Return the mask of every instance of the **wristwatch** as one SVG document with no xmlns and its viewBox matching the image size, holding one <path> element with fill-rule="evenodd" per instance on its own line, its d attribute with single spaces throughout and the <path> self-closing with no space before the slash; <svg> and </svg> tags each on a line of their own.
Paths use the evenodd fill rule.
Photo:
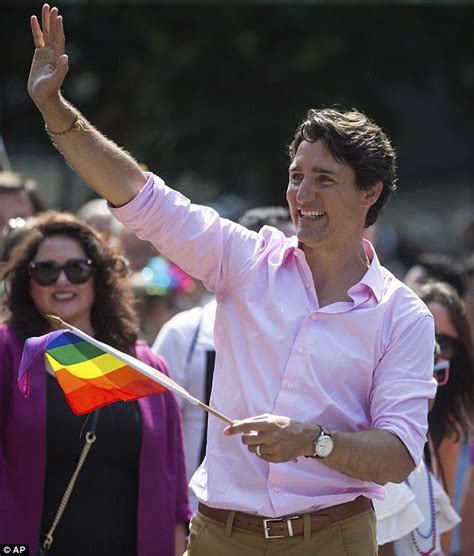
<svg viewBox="0 0 474 556">
<path fill-rule="evenodd" d="M 331 434 L 327 431 L 319 424 L 321 431 L 319 435 L 314 442 L 314 451 L 312 457 L 315 458 L 322 459 L 328 457 L 332 453 L 334 445 L 333 440 Z"/>
</svg>

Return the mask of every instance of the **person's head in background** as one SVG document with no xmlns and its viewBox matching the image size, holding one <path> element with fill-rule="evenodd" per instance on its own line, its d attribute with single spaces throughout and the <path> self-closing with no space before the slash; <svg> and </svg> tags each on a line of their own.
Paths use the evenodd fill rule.
<svg viewBox="0 0 474 556">
<path fill-rule="evenodd" d="M 108 238 L 112 236 L 115 230 L 115 224 L 117 221 L 112 215 L 107 206 L 107 201 L 101 198 L 97 198 L 88 201 L 80 207 L 76 214 L 81 219 L 90 225 L 97 231 L 104 235 Z"/>
<path fill-rule="evenodd" d="M 181 311 L 192 308 L 194 304 L 190 296 L 195 288 L 195 281 L 172 262 L 160 256 L 156 256 L 151 258 L 141 270 L 133 273 L 130 278 L 130 283 L 134 292 L 142 337 L 149 343 L 153 342 L 159 330 L 172 316 Z"/>
<path fill-rule="evenodd" d="M 470 419 L 474 411 L 474 358 L 471 332 L 466 315 L 465 305 L 454 289 L 450 285 L 440 282 L 431 282 L 421 286 L 415 291 L 424 302 L 434 317 L 436 339 L 440 347 L 442 358 L 448 360 L 450 365 L 449 376 L 447 383 L 438 389 L 434 405 L 429 415 L 429 429 L 436 448 L 444 438 L 459 439 L 461 435 L 470 435 Z"/>
<path fill-rule="evenodd" d="M 444 282 L 453 287 L 461 298 L 465 296 L 467 278 L 465 269 L 463 264 L 450 255 L 442 253 L 422 253 L 418 258 L 414 266 L 409 269 L 403 279 L 403 282 L 412 289 L 416 290 L 420 286 L 429 282 Z"/>
<path fill-rule="evenodd" d="M 463 262 L 466 273 L 466 291 L 464 296 L 464 300 L 466 305 L 468 319 L 471 327 L 471 331 L 474 331 L 474 253 L 472 253 L 464 258 Z"/>
<path fill-rule="evenodd" d="M 8 171 L 0 171 L 0 232 L 4 230 L 11 218 L 19 217 L 26 218 L 37 214 L 46 210 L 46 206 L 39 191 L 37 182 L 33 179 L 16 172 Z"/>
<path fill-rule="evenodd" d="M 23 239 L 37 222 L 37 216 L 32 216 L 27 218 L 17 217 L 9 219 L 8 223 L 2 234 L 0 236 L 0 268 L 2 268 L 9 260 L 15 247 L 20 244 Z"/>
<path fill-rule="evenodd" d="M 277 206 L 260 206 L 248 210 L 239 218 L 238 222 L 242 225 L 253 231 L 258 232 L 262 227 L 266 225 L 274 227 L 278 229 L 288 237 L 290 237 L 295 234 L 295 229 L 290 216 L 288 208 Z"/>
<path fill-rule="evenodd" d="M 127 261 L 132 272 L 137 272 L 146 267 L 149 260 L 157 255 L 157 251 L 150 242 L 142 240 L 135 235 L 135 233 L 121 225 L 117 228 L 116 239 Z"/>
<path fill-rule="evenodd" d="M 37 217 L 37 222 L 17 246 L 3 271 L 6 289 L 5 305 L 7 310 L 6 322 L 14 329 L 21 340 L 49 332 L 51 325 L 44 315 L 53 314 L 118 348 L 127 351 L 134 345 L 137 335 L 137 321 L 133 306 L 133 297 L 127 281 L 127 269 L 123 258 L 91 227 L 73 215 L 65 213 L 49 212 Z"/>
</svg>

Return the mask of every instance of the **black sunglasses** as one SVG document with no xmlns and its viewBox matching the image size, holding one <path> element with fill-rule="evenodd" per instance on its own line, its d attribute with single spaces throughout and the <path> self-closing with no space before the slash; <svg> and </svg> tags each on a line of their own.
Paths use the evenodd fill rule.
<svg viewBox="0 0 474 556">
<path fill-rule="evenodd" d="M 460 340 L 449 335 L 445 334 L 436 334 L 436 340 L 440 347 L 440 352 L 444 359 L 451 360 L 458 352 L 461 344 Z"/>
<path fill-rule="evenodd" d="M 57 281 L 61 271 L 64 271 L 67 278 L 72 284 L 81 284 L 87 282 L 93 274 L 94 268 L 91 259 L 76 258 L 68 260 L 64 265 L 60 265 L 54 261 L 33 261 L 29 263 L 29 273 L 31 278 L 40 285 L 45 286 L 51 285 Z"/>
</svg>

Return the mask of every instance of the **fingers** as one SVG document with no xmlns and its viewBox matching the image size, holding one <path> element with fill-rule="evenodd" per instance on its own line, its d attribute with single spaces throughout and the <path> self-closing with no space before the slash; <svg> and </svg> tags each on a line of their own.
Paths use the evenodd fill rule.
<svg viewBox="0 0 474 556">
<path fill-rule="evenodd" d="M 253 431 L 260 431 L 273 430 L 279 427 L 275 422 L 270 422 L 267 417 L 262 416 L 262 417 L 253 418 L 246 420 L 237 421 L 232 425 L 231 425 L 224 430 L 224 433 L 229 435 L 243 433 L 247 433 Z"/>
<path fill-rule="evenodd" d="M 57 58 L 63 54 L 64 54 L 64 45 L 65 41 L 64 36 L 63 21 L 62 16 L 59 16 L 57 7 L 50 8 L 49 4 L 44 4 L 42 8 L 41 17 L 41 28 L 35 15 L 31 17 L 31 26 L 36 48 L 41 48 L 44 46 L 49 46 L 53 48 Z"/>
<path fill-rule="evenodd" d="M 244 433 L 241 438 L 242 443 L 250 447 L 255 446 L 259 444 L 267 444 L 271 442 L 273 437 L 272 433 L 260 432 L 253 431 L 248 433 Z"/>
<path fill-rule="evenodd" d="M 54 7 L 50 10 L 49 27 L 49 45 L 54 49 L 57 37 L 57 27 L 56 23 L 58 18 L 58 9 Z"/>
<path fill-rule="evenodd" d="M 64 33 L 63 20 L 62 16 L 58 16 L 55 21 L 54 40 L 54 51 L 57 58 L 58 59 L 64 54 L 65 50 L 65 37 Z"/>
<path fill-rule="evenodd" d="M 42 24 L 41 26 L 45 45 L 50 45 L 50 8 L 48 4 L 44 4 L 42 8 Z"/>
<path fill-rule="evenodd" d="M 45 46 L 45 44 L 42 31 L 41 30 L 37 17 L 33 15 L 30 20 L 31 27 L 35 48 L 41 48 Z"/>
</svg>

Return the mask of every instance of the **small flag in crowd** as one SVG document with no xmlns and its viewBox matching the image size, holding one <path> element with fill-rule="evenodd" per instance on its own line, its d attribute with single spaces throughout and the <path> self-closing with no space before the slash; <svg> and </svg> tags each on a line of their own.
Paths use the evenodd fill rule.
<svg viewBox="0 0 474 556">
<path fill-rule="evenodd" d="M 55 331 L 40 337 L 29 338 L 25 343 L 21 361 L 18 381 L 20 390 L 26 398 L 29 394 L 29 370 L 39 356 L 44 355 L 46 363 L 54 373 L 65 394 L 67 400 L 74 413 L 78 415 L 87 413 L 115 401 L 131 401 L 151 394 L 160 393 L 169 390 L 227 422 L 233 422 L 215 410 L 210 408 L 191 395 L 182 387 L 167 376 L 149 365 L 130 355 L 120 351 L 89 336 L 80 330 L 69 325 L 57 317 L 49 317 L 51 321 L 68 329 Z"/>
<path fill-rule="evenodd" d="M 76 415 L 83 414 L 115 401 L 130 401 L 151 394 L 164 392 L 169 389 L 176 392 L 180 387 L 164 374 L 135 358 L 96 341 L 93 344 L 72 332 L 63 330 L 53 332 L 38 338 L 31 338 L 26 341 L 20 368 L 19 383 L 21 391 L 27 396 L 29 391 L 28 376 L 28 368 L 37 356 L 44 353 L 46 363 L 55 374 L 70 406 Z M 123 356 L 118 359 L 117 354 Z"/>
</svg>

